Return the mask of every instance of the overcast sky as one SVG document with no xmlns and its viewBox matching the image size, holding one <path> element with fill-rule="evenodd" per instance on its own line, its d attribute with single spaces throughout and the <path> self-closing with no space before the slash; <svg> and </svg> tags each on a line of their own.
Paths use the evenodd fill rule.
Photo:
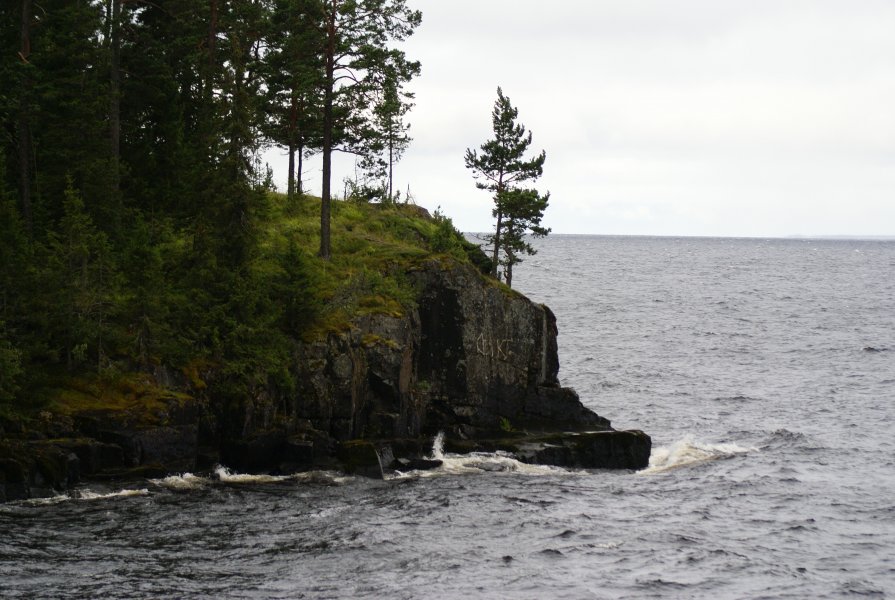
<svg viewBox="0 0 895 600">
<path fill-rule="evenodd" d="M 548 152 L 545 173 L 537 187 L 552 194 L 544 223 L 558 233 L 749 236 L 827 235 L 895 235 L 895 0 L 407 0 L 423 13 L 423 24 L 405 47 L 409 56 L 422 62 L 422 76 L 412 84 L 417 104 L 410 116 L 414 141 L 396 172 L 398 190 L 409 186 L 418 204 L 434 210 L 438 205 L 465 232 L 491 229 L 491 201 L 487 193 L 477 190 L 462 160 L 466 147 L 476 148 L 491 135 L 490 113 L 500 84 L 534 137 L 533 150 Z M 312 189 L 319 190 L 319 166 L 304 174 Z M 335 180 L 340 181 L 349 165 L 343 161 Z"/>
</svg>

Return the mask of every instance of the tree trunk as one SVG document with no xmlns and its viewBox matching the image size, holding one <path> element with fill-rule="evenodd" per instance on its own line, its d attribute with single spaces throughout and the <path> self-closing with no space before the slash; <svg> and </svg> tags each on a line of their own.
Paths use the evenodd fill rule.
<svg viewBox="0 0 895 600">
<path fill-rule="evenodd" d="M 120 193 L 120 89 L 120 59 L 121 43 L 120 38 L 121 0 L 110 0 L 110 70 L 109 113 L 111 169 L 110 178 L 110 188 L 115 215 L 120 215 L 121 211 L 118 205 Z"/>
<path fill-rule="evenodd" d="M 393 159 L 394 151 L 394 137 L 390 135 L 389 140 L 389 161 L 388 184 L 388 199 L 390 204 L 394 203 L 393 188 L 393 175 L 394 157 Z"/>
<path fill-rule="evenodd" d="M 295 188 L 295 144 L 294 140 L 296 136 L 297 112 L 297 104 L 294 91 L 290 99 L 290 105 L 288 131 L 289 141 L 289 155 L 288 178 L 288 187 L 287 196 L 290 203 L 294 200 Z"/>
<path fill-rule="evenodd" d="M 508 287 L 512 288 L 512 269 L 513 267 L 512 256 L 510 256 L 505 269 L 505 282 Z"/>
<path fill-rule="evenodd" d="M 331 162 L 333 146 L 333 106 L 336 34 L 336 24 L 338 0 L 331 0 L 330 12 L 327 16 L 327 43 L 325 53 L 325 71 L 323 119 L 322 175 L 321 206 L 321 223 L 319 256 L 328 261 L 331 254 L 330 225 L 331 201 Z"/>
<path fill-rule="evenodd" d="M 303 184 L 302 180 L 303 168 L 303 150 L 304 146 L 303 142 L 299 142 L 297 149 L 297 153 L 298 159 L 296 177 L 296 187 L 298 196 L 303 196 Z"/>
<path fill-rule="evenodd" d="M 29 104 L 31 83 L 27 68 L 23 66 L 22 71 L 26 74 L 21 84 L 19 102 L 19 115 L 17 127 L 20 189 L 22 209 L 29 237 L 33 234 L 33 220 L 31 200 L 31 158 L 32 154 L 31 143 L 30 112 Z M 30 28 L 32 16 L 32 0 L 22 0 L 20 59 L 26 64 L 31 52 L 30 33 Z"/>
<path fill-rule="evenodd" d="M 207 44 L 208 44 L 209 66 L 213 65 L 214 56 L 216 48 L 216 42 L 218 19 L 218 0 L 210 0 L 210 15 L 208 39 Z"/>
<path fill-rule="evenodd" d="M 294 199 L 295 185 L 295 147 L 291 142 L 288 149 L 288 173 L 287 196 L 289 202 L 292 203 Z"/>
<path fill-rule="evenodd" d="M 498 272 L 500 240 L 500 236 L 502 225 L 502 220 L 503 216 L 502 212 L 498 208 L 497 216 L 497 220 L 494 239 L 494 245 L 492 259 L 492 271 L 491 275 L 496 278 L 498 277 Z"/>
<path fill-rule="evenodd" d="M 501 237 L 503 214 L 501 206 L 501 196 L 504 190 L 503 184 L 504 172 L 504 167 L 501 167 L 498 177 L 496 193 L 494 198 L 497 217 L 494 239 L 494 245 L 492 259 L 492 269 L 491 276 L 498 279 L 499 252 Z"/>
</svg>

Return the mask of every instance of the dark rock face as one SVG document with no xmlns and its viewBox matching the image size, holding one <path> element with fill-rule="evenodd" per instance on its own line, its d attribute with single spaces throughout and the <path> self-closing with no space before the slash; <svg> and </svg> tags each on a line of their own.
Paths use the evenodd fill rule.
<svg viewBox="0 0 895 600">
<path fill-rule="evenodd" d="M 463 435 L 474 437 L 510 427 L 540 430 L 582 429 L 608 429 L 610 423 L 583 407 L 573 390 L 560 388 L 558 383 L 557 332 L 555 317 L 547 307 L 535 304 L 523 297 L 482 281 L 472 269 L 458 267 L 453 270 L 427 270 L 420 277 L 423 289 L 420 299 L 421 342 L 418 373 L 419 380 L 430 383 L 430 399 L 434 409 L 430 428 L 454 430 Z"/>
<path fill-rule="evenodd" d="M 140 425 L 123 413 L 86 413 L 76 416 L 68 438 L 51 442 L 57 454 L 42 467 L 12 458 L 0 463 L 0 500 L 25 497 L 42 486 L 59 489 L 76 480 L 79 473 L 89 476 L 135 473 L 148 468 L 163 472 L 211 468 L 217 461 L 240 471 L 294 471 L 327 466 L 374 476 L 389 468 L 435 468 L 437 464 L 426 458 L 433 435 L 440 431 L 462 451 L 503 449 L 513 452 L 523 461 L 586 468 L 643 468 L 649 462 L 650 438 L 641 432 L 615 432 L 608 421 L 585 407 L 574 390 L 559 387 L 556 319 L 549 309 L 484 278 L 471 266 L 433 262 L 408 275 L 419 291 L 417 308 L 402 316 L 372 315 L 357 318 L 349 331 L 312 343 L 296 343 L 294 373 L 297 389 L 292 395 L 265 388 L 247 398 L 215 399 L 181 381 L 174 387 L 196 394 L 193 402 L 170 403 L 162 424 Z M 169 374 L 159 384 L 174 381 Z"/>
<path fill-rule="evenodd" d="M 647 466 L 651 439 L 643 433 L 615 432 L 608 421 L 583 406 L 574 390 L 559 387 L 556 319 L 548 308 L 482 278 L 473 268 L 463 265 L 444 266 L 434 262 L 411 275 L 419 292 L 418 308 L 402 318 L 371 316 L 358 321 L 350 333 L 329 336 L 325 341 L 303 345 L 298 352 L 298 380 L 303 382 L 298 395 L 289 405 L 312 428 L 338 442 L 362 438 L 382 442 L 416 439 L 443 431 L 451 438 L 470 440 L 470 449 L 488 449 L 485 440 L 497 438 L 508 431 L 526 431 L 528 436 L 548 432 L 606 432 L 602 437 L 586 436 L 563 442 L 564 451 L 527 449 L 524 460 L 587 468 L 641 468 Z M 409 461 L 422 458 L 423 451 L 405 453 Z"/>
<path fill-rule="evenodd" d="M 217 419 L 231 424 L 231 433 L 221 441 L 221 458 L 227 465 L 248 470 L 308 468 L 325 464 L 360 473 L 375 474 L 387 446 L 385 464 L 397 464 L 392 454 L 409 461 L 423 460 L 429 439 L 441 430 L 450 438 L 468 441 L 468 450 L 491 448 L 494 440 L 511 431 L 532 439 L 528 446 L 513 446 L 525 461 L 589 468 L 641 468 L 647 466 L 651 439 L 643 433 L 615 432 L 608 421 L 583 406 L 574 390 L 559 387 L 556 319 L 549 309 L 486 279 L 469 265 L 445 265 L 433 261 L 409 276 L 419 291 L 417 308 L 402 317 L 375 315 L 358 318 L 350 331 L 297 347 L 295 380 L 299 382 L 297 393 L 290 397 L 264 397 L 248 400 Z M 542 434 L 559 432 L 605 432 L 605 436 L 582 435 L 540 448 Z"/>
<path fill-rule="evenodd" d="M 0 502 L 24 499 L 35 497 L 46 497 L 77 483 L 79 479 L 79 460 L 76 455 L 51 443 L 38 442 L 0 442 Z"/>
<path fill-rule="evenodd" d="M 300 388 L 297 397 L 285 403 L 287 410 L 336 440 L 410 438 L 443 430 L 462 437 L 477 437 L 512 427 L 544 431 L 609 429 L 610 423 L 584 407 L 573 390 L 559 387 L 556 319 L 549 309 L 483 279 L 473 268 L 461 264 L 448 268 L 435 263 L 411 275 L 420 291 L 417 309 L 402 318 L 374 315 L 357 321 L 353 331 L 299 347 L 297 360 Z"/>
</svg>

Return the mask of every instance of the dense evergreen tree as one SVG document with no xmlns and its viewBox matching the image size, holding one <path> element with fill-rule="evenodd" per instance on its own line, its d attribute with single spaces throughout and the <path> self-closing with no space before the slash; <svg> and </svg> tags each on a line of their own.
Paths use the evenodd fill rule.
<svg viewBox="0 0 895 600">
<path fill-rule="evenodd" d="M 289 361 L 288 338 L 301 334 L 321 308 L 308 273 L 313 258 L 294 246 L 265 256 L 259 226 L 270 206 L 256 159 L 262 138 L 283 146 L 298 159 L 298 185 L 291 183 L 289 192 L 300 191 L 301 159 L 316 150 L 340 150 L 397 157 L 406 142 L 404 119 L 408 103 L 402 87 L 420 68 L 389 44 L 409 37 L 421 19 L 401 0 L 167 0 L 158 3 L 121 0 L 12 0 L 0 3 L 0 251 L 0 401 L 27 393 L 52 373 L 108 372 L 164 364 L 182 367 L 200 361 L 226 366 L 215 390 L 246 395 Z M 328 220 L 325 253 L 329 254 Z"/>
<path fill-rule="evenodd" d="M 532 157 L 525 157 L 532 142 L 532 135 L 521 123 L 517 123 L 518 111 L 498 86 L 497 91 L 498 97 L 492 111 L 492 122 L 494 137 L 481 145 L 479 151 L 467 149 L 465 156 L 466 167 L 472 171 L 478 188 L 492 192 L 495 206 L 493 212 L 496 219 L 495 231 L 489 238 L 493 245 L 492 258 L 492 276 L 497 276 L 501 249 L 505 249 L 502 243 L 506 218 L 513 219 L 506 211 L 510 208 L 515 209 L 519 201 L 531 195 L 506 196 L 507 192 L 515 190 L 523 183 L 534 181 L 542 175 L 546 155 L 544 151 Z M 513 243 L 506 246 L 512 250 Z"/>
<path fill-rule="evenodd" d="M 46 333 L 51 341 L 50 349 L 51 357 L 61 357 L 69 369 L 89 361 L 102 370 L 107 361 L 108 324 L 118 281 L 112 248 L 106 235 L 97 229 L 87 212 L 81 195 L 70 185 L 65 192 L 62 217 L 57 230 L 50 232 L 46 246 L 42 252 L 42 261 L 47 267 L 40 275 L 39 285 L 44 291 L 41 308 L 48 318 Z"/>
</svg>

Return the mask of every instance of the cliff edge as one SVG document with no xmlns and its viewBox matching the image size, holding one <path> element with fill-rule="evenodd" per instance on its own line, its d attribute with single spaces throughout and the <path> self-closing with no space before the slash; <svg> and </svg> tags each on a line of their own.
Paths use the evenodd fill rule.
<svg viewBox="0 0 895 600">
<path fill-rule="evenodd" d="M 434 435 L 443 432 L 447 452 L 505 450 L 523 461 L 579 468 L 641 469 L 648 464 L 651 439 L 641 431 L 615 431 L 608 421 L 583 405 L 574 390 L 559 386 L 556 319 L 550 310 L 482 274 L 448 221 L 434 221 L 421 210 L 409 216 L 404 208 L 381 228 L 402 224 L 402 239 L 432 230 L 428 248 L 409 244 L 336 286 L 323 299 L 330 311 L 303 335 L 291 336 L 280 375 L 244 378 L 256 382 L 234 394 L 225 383 L 233 379 L 235 361 L 191 360 L 176 368 L 162 362 L 123 372 L 69 375 L 51 393 L 54 401 L 28 421 L 0 420 L 0 501 L 48 494 L 88 478 L 142 477 L 209 469 L 218 464 L 242 471 L 289 472 L 328 467 L 380 477 L 388 469 L 433 468 L 438 461 L 427 461 Z M 345 208 L 356 219 L 346 231 L 365 239 L 372 235 L 357 224 L 383 213 L 382 209 Z M 257 330 L 251 344 L 266 348 L 265 330 Z M 396 303 L 382 289 L 404 298 Z M 432 251 L 445 246 L 447 238 L 451 252 Z"/>
</svg>

